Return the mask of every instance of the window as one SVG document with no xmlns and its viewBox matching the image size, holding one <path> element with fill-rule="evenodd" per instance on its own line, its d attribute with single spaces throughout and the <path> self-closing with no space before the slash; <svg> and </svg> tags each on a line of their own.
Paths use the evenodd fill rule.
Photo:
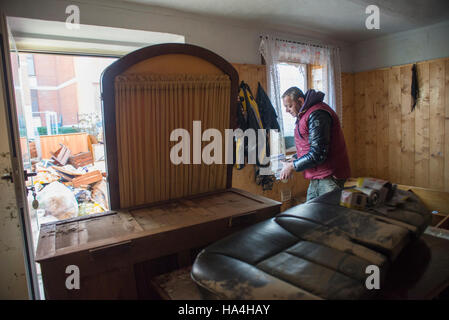
<svg viewBox="0 0 449 320">
<path fill-rule="evenodd" d="M 32 54 L 28 54 L 26 58 L 27 60 L 27 68 L 28 76 L 36 76 L 34 63 L 34 59 Z"/>
<path fill-rule="evenodd" d="M 293 63 L 279 63 L 278 67 L 280 79 L 280 92 L 281 96 L 288 88 L 295 86 L 301 89 L 305 94 L 308 89 L 315 89 L 326 93 L 326 89 L 324 85 L 325 75 L 326 70 L 324 66 Z M 294 140 L 294 131 L 296 119 L 286 112 L 282 104 L 282 115 L 284 131 L 285 149 L 287 154 L 296 152 Z"/>
<path fill-rule="evenodd" d="M 38 93 L 36 89 L 30 89 L 30 94 L 32 110 L 30 111 L 35 112 L 39 112 L 39 111 Z"/>
<path fill-rule="evenodd" d="M 310 65 L 308 69 L 308 78 L 312 88 L 319 91 L 325 92 L 326 90 L 324 86 L 325 74 L 324 72 L 326 71 L 324 67 L 325 66 L 315 65 Z"/>
<path fill-rule="evenodd" d="M 287 63 L 280 63 L 278 66 L 280 77 L 280 90 L 281 96 L 288 88 L 295 86 L 299 88 L 304 92 L 308 91 L 307 90 L 307 65 L 303 64 Z M 284 131 L 285 144 L 286 152 L 295 152 L 294 136 L 294 132 L 295 124 L 296 119 L 286 112 L 284 107 L 282 105 L 282 115 Z"/>
</svg>

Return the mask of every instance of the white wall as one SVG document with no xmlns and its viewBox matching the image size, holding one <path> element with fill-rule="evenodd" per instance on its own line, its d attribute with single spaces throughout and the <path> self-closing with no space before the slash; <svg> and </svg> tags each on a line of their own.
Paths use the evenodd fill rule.
<svg viewBox="0 0 449 320">
<path fill-rule="evenodd" d="M 80 114 L 88 114 L 96 112 L 101 116 L 101 108 L 100 106 L 101 100 L 99 88 L 99 80 L 104 69 L 117 59 L 113 58 L 104 58 L 82 57 L 74 57 L 74 66 L 77 86 L 78 102 L 79 107 L 78 112 Z"/>
<path fill-rule="evenodd" d="M 416 29 L 357 43 L 354 47 L 354 62 L 353 71 L 357 72 L 404 64 L 413 63 L 420 61 L 440 58 L 449 57 L 449 21 L 444 22 L 422 28 Z"/>
<path fill-rule="evenodd" d="M 326 43 L 342 46 L 342 65 L 343 71 L 350 71 L 352 58 L 351 51 L 344 48 L 347 44 L 343 42 L 339 42 L 317 33 L 295 29 L 278 29 L 264 25 L 256 25 L 230 19 L 217 19 L 204 16 L 189 14 L 171 10 L 145 6 L 129 3 L 124 4 L 119 2 L 99 0 L 92 4 L 81 3 L 73 1 L 41 0 L 37 1 L 31 0 L 14 0 L 4 5 L 6 14 L 12 16 L 59 21 L 64 21 L 68 15 L 64 11 L 69 4 L 75 4 L 80 7 L 80 24 L 95 25 L 162 32 L 184 35 L 186 43 L 199 45 L 211 50 L 222 56 L 232 63 L 244 63 L 257 64 L 261 63 L 258 51 L 260 33 L 270 32 L 294 40 L 314 39 Z"/>
</svg>

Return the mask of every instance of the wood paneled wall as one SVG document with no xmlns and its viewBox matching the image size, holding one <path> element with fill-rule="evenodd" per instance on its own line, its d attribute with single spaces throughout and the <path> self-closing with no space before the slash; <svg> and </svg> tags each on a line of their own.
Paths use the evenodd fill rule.
<svg viewBox="0 0 449 320">
<path fill-rule="evenodd" d="M 354 75 L 349 73 L 342 73 L 341 82 L 342 80 L 342 127 L 344 135 L 347 148 L 348 155 L 350 160 L 350 164 L 353 176 L 354 176 L 355 160 L 355 136 L 354 132 L 355 128 L 355 115 L 353 111 L 354 91 Z"/>
<path fill-rule="evenodd" d="M 267 91 L 267 86 L 266 67 L 265 65 L 245 64 L 232 64 L 238 73 L 239 75 L 239 82 L 244 81 L 249 85 L 252 92 L 255 97 L 257 94 L 258 83 L 260 82 L 265 91 Z"/>
<path fill-rule="evenodd" d="M 291 192 L 292 200 L 283 204 L 281 208 L 282 211 L 297 203 L 296 199 L 305 197 L 306 192 L 308 185 L 308 181 L 304 179 L 302 173 L 296 173 L 293 178 L 286 183 L 279 181 L 274 182 L 272 190 L 263 191 L 262 186 L 255 184 L 255 174 L 254 165 L 247 165 L 241 170 L 233 169 L 233 187 L 241 189 L 279 201 L 281 201 L 281 193 L 283 190 Z M 259 81 L 266 92 L 267 90 L 266 69 L 266 65 L 233 64 L 234 68 L 238 71 L 239 75 L 240 81 L 244 81 L 249 84 L 253 95 L 257 95 L 257 86 Z"/>
<path fill-rule="evenodd" d="M 449 58 L 441 59 L 417 63 L 418 79 L 420 94 L 415 110 L 411 111 L 411 96 L 412 64 L 371 71 L 343 75 L 343 110 L 345 137 L 349 145 L 353 143 L 350 153 L 353 176 L 369 176 L 387 179 L 396 183 L 440 190 L 449 191 Z"/>
<path fill-rule="evenodd" d="M 411 93 L 412 65 L 398 66 L 353 74 L 342 73 L 343 113 L 343 129 L 348 150 L 353 177 L 362 176 L 370 176 L 389 180 L 395 183 L 445 191 L 449 191 L 449 58 L 418 62 L 418 79 L 420 94 L 415 110 L 411 112 Z M 233 186 L 280 201 L 280 192 L 284 189 L 290 189 L 293 197 L 300 197 L 305 195 L 308 183 L 300 174 L 296 174 L 293 179 L 286 184 L 279 182 L 275 183 L 273 190 L 264 192 L 254 181 L 254 166 L 246 166 L 242 171 L 233 171 Z M 264 65 L 250 65 L 234 64 L 242 80 L 248 82 L 255 95 L 259 81 L 266 90 L 266 74 Z"/>
</svg>

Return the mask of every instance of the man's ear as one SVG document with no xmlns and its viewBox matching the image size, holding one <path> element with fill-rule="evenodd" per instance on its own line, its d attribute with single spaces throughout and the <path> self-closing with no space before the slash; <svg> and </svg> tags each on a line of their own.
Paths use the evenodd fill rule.
<svg viewBox="0 0 449 320">
<path fill-rule="evenodd" d="M 297 108 L 299 109 L 295 111 L 298 111 L 299 113 L 299 111 L 304 104 L 304 98 L 300 97 L 298 99 L 298 103 Z"/>
</svg>

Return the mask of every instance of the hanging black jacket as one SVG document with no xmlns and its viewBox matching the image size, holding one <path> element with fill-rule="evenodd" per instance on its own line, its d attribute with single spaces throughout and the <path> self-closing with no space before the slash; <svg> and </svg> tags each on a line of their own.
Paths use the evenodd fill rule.
<svg viewBox="0 0 449 320">
<path fill-rule="evenodd" d="M 257 129 L 265 129 L 263 124 L 260 110 L 248 84 L 242 81 L 240 85 L 238 114 L 237 115 L 239 127 L 244 131 L 250 128 L 255 130 L 256 138 L 258 140 Z M 243 138 L 238 138 L 236 142 L 236 158 L 239 159 L 242 151 L 241 146 L 243 143 L 244 157 L 245 157 L 251 152 L 257 153 L 256 159 L 256 163 L 259 167 L 262 164 L 258 161 L 263 158 L 268 154 L 266 149 L 268 145 L 265 141 L 259 141 L 255 144 L 249 144 L 247 137 Z M 244 164 L 238 164 L 236 161 L 236 168 L 241 170 L 244 166 Z"/>
<path fill-rule="evenodd" d="M 256 101 L 259 108 L 263 125 L 266 130 L 274 129 L 272 130 L 281 130 L 277 119 L 278 117 L 274 108 L 271 102 L 259 81 L 258 86 Z"/>
</svg>

